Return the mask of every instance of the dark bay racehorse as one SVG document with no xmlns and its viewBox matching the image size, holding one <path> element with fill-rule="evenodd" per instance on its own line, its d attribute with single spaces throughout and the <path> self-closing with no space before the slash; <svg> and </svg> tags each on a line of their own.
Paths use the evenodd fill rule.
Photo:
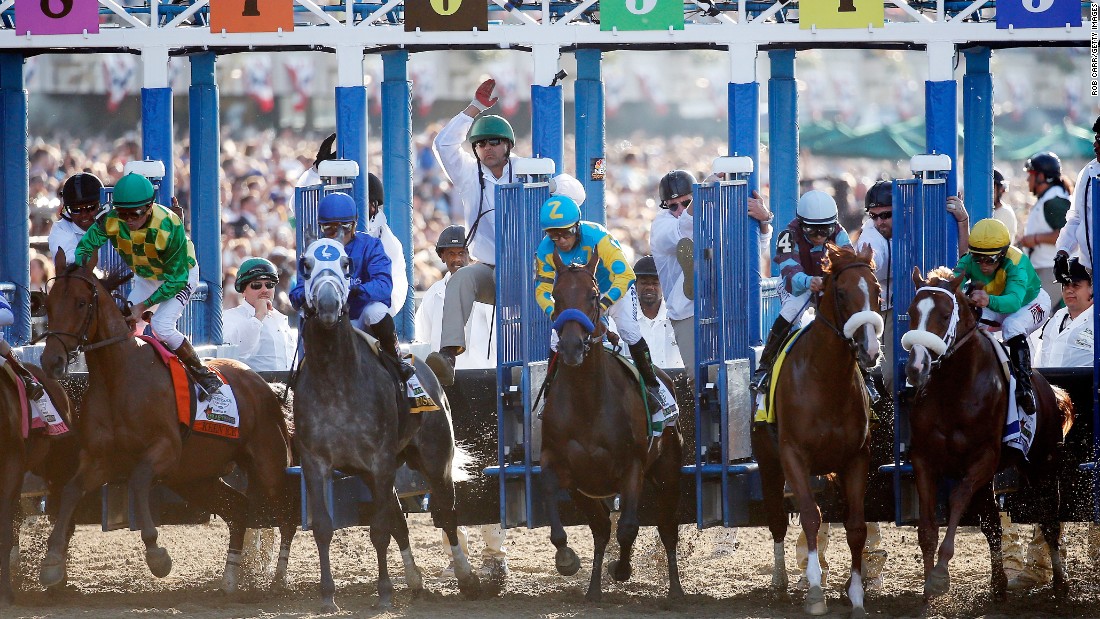
<svg viewBox="0 0 1100 619">
<path fill-rule="evenodd" d="M 810 488 L 810 476 L 836 474 L 847 503 L 846 533 L 852 557 L 850 578 L 844 589 L 853 606 L 852 617 L 863 617 L 862 553 L 866 538 L 864 500 L 870 456 L 869 399 L 859 368 L 874 366 L 879 355 L 878 335 L 884 327 L 881 318 L 874 310 L 879 307 L 880 287 L 875 277 L 870 246 L 860 253 L 828 245 L 823 288 L 815 319 L 789 350 L 775 385 L 777 427 L 755 424 L 752 437 L 754 453 L 760 468 L 765 507 L 773 542 L 774 561 L 773 586 L 784 591 L 788 585 L 782 548 L 788 521 L 782 492 L 785 480 L 794 492 L 809 548 L 809 559 L 806 574 L 810 586 L 805 603 L 805 611 L 818 616 L 827 612 L 817 548 L 817 537 L 822 515 Z"/>
<path fill-rule="evenodd" d="M 313 301 L 302 327 L 305 355 L 295 386 L 294 410 L 296 446 L 300 454 L 321 568 L 320 589 L 325 612 L 337 611 L 329 554 L 333 530 L 324 490 L 334 471 L 358 475 L 369 488 L 376 506 L 370 524 L 370 535 L 377 554 L 379 607 L 392 607 L 394 588 L 388 572 L 386 554 L 391 535 L 399 546 L 409 587 L 416 595 L 423 591 L 422 577 L 411 552 L 407 525 L 394 487 L 396 470 L 403 462 L 422 473 L 430 484 L 433 523 L 446 532 L 452 550 L 460 589 L 467 597 L 477 597 L 481 583 L 458 543 L 452 463 L 467 456 L 454 446 L 449 404 L 433 372 L 418 359 L 415 363 L 417 374 L 429 395 L 443 408 L 439 411 L 411 414 L 397 379 L 352 326 L 348 312 L 348 283 L 345 274 L 327 270 L 313 274 L 312 248 L 306 251 L 304 274 L 311 282 Z"/>
<path fill-rule="evenodd" d="M 645 480 L 656 484 L 658 530 L 669 562 L 669 598 L 683 597 L 677 565 L 679 483 L 682 439 L 677 426 L 667 427 L 653 447 L 649 447 L 650 430 L 645 406 L 637 378 L 600 343 L 604 330 L 600 318 L 600 293 L 595 275 L 599 257 L 594 252 L 588 265 L 564 265 L 555 250 L 554 259 L 557 275 L 554 285 L 555 319 L 562 317 L 554 374 L 547 388 L 542 423 L 541 463 L 544 494 L 551 524 L 551 541 L 557 549 L 555 565 L 562 575 L 574 575 L 581 565 L 577 556 L 567 545 L 567 535 L 560 518 L 557 496 L 562 489 L 567 490 L 588 521 L 594 540 L 593 568 L 586 598 L 592 602 L 600 600 L 602 563 L 611 528 L 609 509 L 603 499 L 620 495 L 621 514 L 616 528 L 621 557 L 607 566 L 614 580 L 625 581 L 631 576 L 631 550 L 639 529 L 639 504 Z M 658 373 L 671 391 L 676 393 L 668 376 Z"/>
<path fill-rule="evenodd" d="M 251 518 L 274 519 L 280 524 L 282 546 L 273 586 L 284 585 L 291 540 L 296 530 L 297 509 L 285 491 L 285 469 L 290 462 L 290 435 L 276 395 L 261 377 L 236 360 L 216 359 L 209 364 L 223 374 L 232 387 L 238 402 L 240 439 L 234 442 L 198 433 L 181 436 L 170 373 L 152 346 L 135 338 L 105 284 L 93 272 L 95 259 L 83 267 L 66 266 L 63 250 L 56 258 L 57 276 L 46 300 L 49 330 L 42 358 L 43 368 L 53 378 L 64 376 L 75 353 L 84 351 L 89 371 L 89 386 L 82 403 L 79 431 L 81 448 L 79 469 L 63 491 L 58 515 L 41 568 L 40 581 L 47 588 L 64 581 L 72 515 L 81 496 L 119 477 L 127 477 L 146 550 L 146 561 L 155 577 L 168 576 L 172 563 L 167 549 L 157 546 L 157 534 L 150 508 L 150 491 L 156 480 L 165 484 L 192 505 L 222 516 L 229 528 L 230 543 L 222 587 L 229 593 L 237 589 L 239 564 L 246 526 Z M 248 476 L 248 497 L 221 480 L 236 463 Z"/>
<path fill-rule="evenodd" d="M 51 438 L 42 433 L 32 432 L 28 439 L 22 439 L 22 420 L 21 393 L 5 372 L 0 371 L 0 608 L 13 602 L 11 574 L 18 569 L 13 566 L 13 557 L 18 555 L 17 537 L 15 533 L 19 525 L 19 503 L 25 472 L 29 471 L 45 479 L 49 495 L 55 496 L 76 471 L 78 447 L 75 431 L 61 437 Z M 24 363 L 25 367 L 42 383 L 55 406 L 71 429 L 72 418 L 69 400 L 60 383 L 46 377 L 42 370 L 32 364 Z"/>
<path fill-rule="evenodd" d="M 1002 529 L 992 485 L 995 472 L 1014 463 L 1041 494 L 1038 519 L 1052 556 L 1054 590 L 1062 594 L 1068 586 L 1066 569 L 1058 551 L 1060 532 L 1058 471 L 1063 440 L 1073 423 L 1073 406 L 1064 390 L 1053 388 L 1038 371 L 1031 374 L 1037 402 L 1035 435 L 1026 462 L 1002 462 L 1001 449 L 1009 398 L 1008 386 L 992 342 L 978 331 L 976 316 L 960 286 L 963 277 L 954 277 L 951 270 L 942 266 L 923 278 L 916 267 L 912 275 L 917 291 L 909 308 L 910 328 L 901 341 L 910 352 L 905 375 L 915 390 L 910 415 L 912 442 L 910 454 L 919 497 L 919 542 L 924 560 L 926 601 L 949 590 L 950 582 L 948 566 L 954 552 L 954 539 L 958 523 L 973 501 L 990 548 L 992 567 L 992 594 L 999 599 L 1005 598 L 1007 581 L 1003 568 L 1001 541 Z M 958 480 L 950 494 L 947 530 L 934 565 L 933 558 L 939 532 L 935 517 L 938 484 L 944 477 Z"/>
</svg>

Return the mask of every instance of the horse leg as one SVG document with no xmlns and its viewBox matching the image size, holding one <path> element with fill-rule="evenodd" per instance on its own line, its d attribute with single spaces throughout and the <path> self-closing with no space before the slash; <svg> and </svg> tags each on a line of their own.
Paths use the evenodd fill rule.
<svg viewBox="0 0 1100 619">
<path fill-rule="evenodd" d="M 419 597 L 424 591 L 422 573 L 416 565 L 411 549 L 407 522 L 401 509 L 400 500 L 395 489 L 391 489 L 390 495 L 392 499 L 389 504 L 391 522 L 393 526 L 392 535 L 398 546 L 402 560 L 408 586 L 414 597 Z"/>
<path fill-rule="evenodd" d="M 611 536 L 611 527 L 610 512 L 603 500 L 589 497 L 577 491 L 572 491 L 571 495 L 576 505 L 586 517 L 593 536 L 594 551 L 592 571 L 589 586 L 585 596 L 586 600 L 590 602 L 599 602 L 602 596 L 602 578 L 603 562 L 607 546 Z M 610 573 L 615 576 L 614 561 L 608 568 Z M 619 520 L 620 532 L 625 517 L 625 513 Z M 637 527 L 635 524 L 635 535 Z"/>
<path fill-rule="evenodd" d="M 970 468 L 951 493 L 949 501 L 950 509 L 945 536 L 939 548 L 936 565 L 931 572 L 932 594 L 946 594 L 950 586 L 949 563 L 954 553 L 954 542 L 958 524 L 968 507 L 976 491 L 980 489 L 992 495 L 992 488 L 990 482 L 996 469 L 998 455 L 996 450 L 991 450 L 990 454 L 980 458 Z"/>
<path fill-rule="evenodd" d="M 461 593 L 468 599 L 476 599 L 481 593 L 480 579 L 470 563 L 467 555 L 459 541 L 454 482 L 451 475 L 451 463 L 453 456 L 445 458 L 439 457 L 420 458 L 420 465 L 416 468 L 427 477 L 431 490 L 430 508 L 434 525 L 444 531 L 454 560 L 455 572 Z M 503 586 L 503 571 L 501 571 L 501 582 L 494 584 L 494 588 Z M 425 460 L 433 465 L 425 465 Z"/>
<path fill-rule="evenodd" d="M 561 487 L 557 473 L 551 465 L 548 453 L 544 450 L 542 454 L 542 488 L 547 515 L 550 522 L 551 534 L 550 540 L 556 548 L 555 565 L 558 573 L 564 576 L 573 576 L 580 568 L 580 561 L 576 554 L 568 545 L 567 534 L 561 521 L 558 503 L 558 497 Z"/>
<path fill-rule="evenodd" d="M 680 475 L 681 445 L 679 437 L 674 431 L 666 429 L 662 437 L 661 455 L 650 474 L 656 483 L 657 501 L 657 513 L 658 531 L 666 553 L 669 572 L 669 598 L 677 599 L 685 596 L 681 585 L 677 562 L 677 551 L 679 524 L 678 511 L 680 496 Z"/>
<path fill-rule="evenodd" d="M 788 474 L 788 479 L 798 504 L 802 526 L 806 536 L 808 553 L 806 575 L 809 586 L 804 604 L 804 611 L 812 615 L 824 615 L 828 610 L 822 586 L 822 571 L 817 548 L 817 537 L 821 524 L 821 513 L 810 488 L 808 468 L 792 449 L 782 449 L 781 454 L 785 470 Z"/>
<path fill-rule="evenodd" d="M 777 444 L 772 429 L 763 424 L 754 424 L 751 436 L 753 452 L 756 457 L 759 467 L 766 518 L 773 540 L 773 555 L 772 588 L 777 591 L 786 591 L 788 587 L 788 578 L 785 564 L 784 541 L 788 525 L 787 513 L 784 505 L 783 488 L 785 482 L 783 470 L 779 457 Z"/>
<path fill-rule="evenodd" d="M 305 483 L 311 520 L 311 526 L 318 551 L 320 573 L 320 592 L 322 600 L 322 614 L 338 613 L 339 609 L 334 600 L 335 586 L 331 571 L 330 556 L 330 547 L 333 534 L 333 523 L 325 499 L 325 488 L 332 475 L 332 469 L 327 463 L 310 453 L 302 452 L 302 472 Z"/>
<path fill-rule="evenodd" d="M 638 512 L 644 478 L 643 468 L 644 464 L 641 460 L 637 460 L 629 466 L 623 478 L 626 484 L 620 489 L 621 502 L 620 517 L 618 524 L 616 536 L 620 549 L 619 559 L 608 566 L 609 571 L 615 580 L 621 582 L 628 580 L 632 574 L 631 561 L 633 545 L 638 533 L 640 524 Z"/>
<path fill-rule="evenodd" d="M 141 538 L 146 548 L 145 555 L 146 561 L 151 573 L 158 578 L 166 577 L 171 571 L 172 565 L 171 557 L 166 548 L 157 546 L 158 534 L 151 512 L 150 497 L 154 479 L 156 474 L 152 463 L 147 456 L 132 471 L 127 485 L 134 498 L 136 515 L 140 528 Z"/>
<path fill-rule="evenodd" d="M 1045 473 L 1040 478 L 1038 487 L 1042 489 L 1040 501 L 1040 526 L 1050 554 L 1053 576 L 1052 583 L 1055 596 L 1062 597 L 1068 593 L 1068 575 L 1061 551 L 1060 494 L 1059 482 L 1056 473 Z"/>
<path fill-rule="evenodd" d="M 0 608 L 13 604 L 14 595 L 11 583 L 12 571 L 13 548 L 18 549 L 15 533 L 15 516 L 17 511 L 23 476 L 23 467 L 22 460 L 14 451 L 5 456 L 3 465 L 0 469 Z"/>
<path fill-rule="evenodd" d="M 47 542 L 47 551 L 41 563 L 39 579 L 41 586 L 48 588 L 62 583 L 66 576 L 66 562 L 69 541 L 75 528 L 73 515 L 79 502 L 88 491 L 98 488 L 108 481 L 110 476 L 110 467 L 103 460 L 83 457 L 77 472 L 64 487 L 62 491 L 56 521 Z"/>
<path fill-rule="evenodd" d="M 268 427 L 269 431 L 263 435 L 269 440 L 262 442 L 255 440 L 249 452 L 251 463 L 247 468 L 249 484 L 249 509 L 272 510 L 280 531 L 280 549 L 271 585 L 272 590 L 288 590 L 287 567 L 292 543 L 300 521 L 300 503 L 293 501 L 287 481 L 286 470 L 287 461 L 285 440 L 281 432 L 272 427 Z"/>
<path fill-rule="evenodd" d="M 986 538 L 990 549 L 991 567 L 991 591 L 994 599 L 1003 601 L 1006 597 L 1007 585 L 1007 578 L 1004 571 L 1002 545 L 1002 526 L 999 512 L 994 493 L 991 487 L 987 490 L 983 489 L 974 497 L 979 518 L 980 528 Z"/>
<path fill-rule="evenodd" d="M 847 541 L 852 555 L 852 562 L 849 580 L 844 588 L 853 607 L 851 614 L 852 619 L 865 617 L 864 603 L 863 570 L 863 551 L 866 543 L 867 529 L 865 519 L 864 502 L 869 462 L 869 453 L 864 453 L 853 460 L 847 471 L 841 478 L 847 505 L 847 517 L 845 523 Z"/>
<path fill-rule="evenodd" d="M 388 543 L 397 525 L 393 521 L 395 514 L 400 518 L 400 509 L 383 504 L 374 512 L 370 525 L 370 538 L 376 551 L 378 567 L 377 591 L 379 598 L 375 608 L 382 609 L 392 609 L 394 588 L 388 572 L 387 555 Z M 374 497 L 394 496 L 394 488 L 396 465 L 389 464 L 374 472 L 364 476 Z M 406 553 L 401 553 L 404 561 Z"/>
<path fill-rule="evenodd" d="M 226 563 L 224 569 L 221 590 L 228 594 L 237 592 L 239 581 L 239 572 L 243 551 L 246 528 L 248 505 L 246 497 L 219 479 L 206 479 L 183 485 L 173 485 L 172 489 L 190 504 L 215 513 L 224 519 L 229 529 L 229 544 Z"/>
<path fill-rule="evenodd" d="M 938 538 L 938 527 L 935 514 L 937 498 L 936 493 L 936 480 L 932 474 L 929 464 L 914 460 L 915 483 L 918 496 L 919 507 L 918 530 L 918 542 L 921 549 L 925 580 L 924 585 L 924 593 L 925 603 L 930 602 L 932 597 L 940 592 L 933 586 L 932 573 L 934 562 L 934 555 Z"/>
</svg>

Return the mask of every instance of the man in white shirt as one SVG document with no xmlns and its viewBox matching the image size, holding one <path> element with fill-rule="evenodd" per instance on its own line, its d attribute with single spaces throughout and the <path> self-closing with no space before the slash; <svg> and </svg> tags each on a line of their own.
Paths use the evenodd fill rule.
<svg viewBox="0 0 1100 619">
<path fill-rule="evenodd" d="M 894 331 L 892 270 L 893 270 L 891 247 L 893 217 L 892 196 L 893 182 L 888 180 L 879 180 L 867 192 L 865 198 L 865 207 L 867 215 L 855 244 L 856 252 L 868 246 L 872 248 L 876 279 L 880 282 L 881 294 L 879 312 L 884 322 L 883 342 L 884 346 L 882 361 L 880 365 L 884 384 L 888 393 L 893 393 L 893 351 Z"/>
<path fill-rule="evenodd" d="M 238 359 L 256 371 L 289 371 L 294 358 L 296 339 L 286 316 L 274 308 L 272 302 L 279 279 L 278 270 L 269 260 L 253 257 L 244 261 L 238 271 L 234 288 L 243 295 L 244 302 L 236 307 L 223 312 L 223 342 L 238 346 Z"/>
<path fill-rule="evenodd" d="M 997 219 L 1003 222 L 1009 230 L 1010 238 L 1015 239 L 1018 233 L 1018 221 L 1014 211 L 1011 206 L 1003 203 L 1003 197 L 1007 191 L 1008 184 L 1002 173 L 998 169 L 993 169 L 993 218 Z"/>
<path fill-rule="evenodd" d="M 1092 228 L 1093 211 L 1092 206 L 1095 197 L 1091 195 L 1091 179 L 1100 175 L 1100 116 L 1098 116 L 1092 128 L 1094 135 L 1093 149 L 1096 157 L 1083 168 L 1078 176 L 1072 197 L 1072 207 L 1067 216 L 1066 224 L 1059 233 L 1056 244 L 1057 252 L 1056 267 L 1065 272 L 1071 252 L 1077 250 L 1082 265 L 1088 269 L 1092 269 L 1092 253 L 1093 249 Z"/>
<path fill-rule="evenodd" d="M 636 278 L 636 287 L 640 306 L 639 325 L 643 338 L 649 343 L 652 361 L 655 366 L 662 368 L 681 368 L 683 364 L 672 324 L 668 317 L 662 294 L 658 273 L 652 256 L 644 256 L 636 262 L 633 268 Z"/>
<path fill-rule="evenodd" d="M 59 248 L 63 249 L 66 257 L 70 260 L 75 256 L 76 247 L 84 234 L 99 217 L 107 211 L 101 204 L 101 192 L 103 184 L 98 177 L 89 173 L 79 173 L 71 176 L 66 180 L 60 192 L 61 203 L 60 220 L 53 224 L 48 237 L 48 242 L 51 259 L 55 257 Z"/>
<path fill-rule="evenodd" d="M 390 316 L 396 316 L 405 305 L 410 289 L 407 276 L 405 254 L 401 244 L 388 225 L 386 216 L 382 209 L 384 204 L 384 189 L 381 181 L 374 173 L 368 173 L 368 216 L 367 233 L 381 241 L 386 254 L 391 260 L 391 277 L 393 285 L 389 310 Z"/>
<path fill-rule="evenodd" d="M 693 243 L 693 186 L 697 179 L 687 170 L 673 170 L 666 174 L 659 183 L 660 211 L 652 223 L 650 241 L 652 254 L 659 276 L 668 318 L 671 322 L 684 365 L 691 368 L 695 362 L 694 339 Z M 748 215 L 758 221 L 760 226 L 759 251 L 763 252 L 770 248 L 772 215 L 760 195 L 756 191 L 748 201 Z"/>
<path fill-rule="evenodd" d="M 1060 291 L 1054 276 L 1054 260 L 1059 232 L 1066 224 L 1068 212 L 1071 206 L 1068 181 L 1063 181 L 1060 159 L 1053 152 L 1041 152 L 1028 159 L 1024 168 L 1028 175 L 1027 180 L 1029 190 L 1038 198 L 1035 204 L 1030 210 L 1023 234 L 1017 241 L 1017 245 L 1026 250 L 1044 289 L 1052 300 L 1058 299 Z"/>
<path fill-rule="evenodd" d="M 439 350 L 442 323 L 444 298 L 447 281 L 455 272 L 469 264 L 470 256 L 465 246 L 466 230 L 463 226 L 453 225 L 442 231 L 436 243 L 436 253 L 448 268 L 444 279 L 437 282 L 426 292 L 416 313 L 416 335 L 418 340 L 430 343 L 433 351 Z M 496 368 L 496 340 L 493 328 L 493 306 L 475 303 L 466 331 L 468 347 L 456 357 L 456 369 Z M 482 554 L 483 571 L 490 572 L 497 568 L 506 576 L 508 572 L 505 544 L 507 537 L 506 530 L 497 523 L 478 526 L 485 544 Z M 443 533 L 443 550 L 451 562 L 439 573 L 441 578 L 454 577 L 454 566 L 449 541 Z M 460 525 L 458 529 L 459 545 L 468 553 L 468 533 L 466 527 Z"/>
<path fill-rule="evenodd" d="M 1058 282 L 1065 306 L 1056 312 L 1042 328 L 1036 367 L 1092 367 L 1094 358 L 1093 287 L 1090 274 L 1076 257 L 1069 261 L 1068 272 L 1059 274 Z M 1049 551 L 1038 524 L 1013 524 L 1002 514 L 1004 564 L 1009 588 L 1015 590 L 1030 589 L 1046 585 L 1052 580 L 1053 572 Z M 1090 522 L 1089 545 L 1090 557 L 1096 553 L 1096 524 Z"/>
</svg>

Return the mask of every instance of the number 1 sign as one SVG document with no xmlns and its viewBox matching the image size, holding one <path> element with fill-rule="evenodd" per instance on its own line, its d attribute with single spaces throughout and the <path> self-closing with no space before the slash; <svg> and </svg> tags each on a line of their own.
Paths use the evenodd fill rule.
<svg viewBox="0 0 1100 619">
<path fill-rule="evenodd" d="M 18 35 L 65 34 L 81 34 L 86 30 L 90 33 L 99 33 L 98 0 L 15 0 L 16 31 Z"/>
<path fill-rule="evenodd" d="M 285 33 L 294 30 L 293 0 L 210 0 L 210 28 L 213 33 L 228 32 L 276 32 L 281 28 Z"/>
</svg>

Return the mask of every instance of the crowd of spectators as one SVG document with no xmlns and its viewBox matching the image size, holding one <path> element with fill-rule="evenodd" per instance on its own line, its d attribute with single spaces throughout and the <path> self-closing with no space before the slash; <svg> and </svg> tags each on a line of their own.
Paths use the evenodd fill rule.
<svg viewBox="0 0 1100 619">
<path fill-rule="evenodd" d="M 238 266 L 249 256 L 267 257 L 278 266 L 282 274 L 277 306 L 282 312 L 288 309 L 285 292 L 295 278 L 294 217 L 291 206 L 295 181 L 312 163 L 323 134 L 304 134 L 287 131 L 258 133 L 246 138 L 221 140 L 221 190 L 223 245 L 223 281 L 226 308 L 240 303 L 232 285 Z M 606 149 L 605 203 L 607 226 L 622 243 L 630 263 L 649 253 L 649 225 L 658 211 L 656 188 L 661 177 L 670 170 L 683 167 L 706 179 L 713 159 L 726 153 L 726 144 L 720 139 L 698 137 L 660 138 L 637 135 L 609 142 Z M 57 189 L 70 174 L 83 171 L 98 175 L 108 187 L 121 178 L 125 162 L 140 158 L 141 148 L 134 136 L 115 139 L 34 138 L 29 149 L 31 220 L 31 236 L 45 236 L 58 213 Z M 430 126 L 414 138 L 413 287 L 423 292 L 446 272 L 433 247 L 439 233 L 451 223 L 464 224 L 449 181 L 430 148 L 438 125 Z M 835 194 L 846 229 L 858 230 L 865 191 L 881 176 L 906 175 L 900 163 L 853 160 L 821 159 L 804 152 L 801 158 L 803 191 L 812 187 Z M 189 214 L 190 167 L 187 144 L 179 141 L 175 153 L 175 194 L 184 212 Z M 1004 165 L 1011 186 L 1004 202 L 1015 208 L 1022 222 L 1031 199 L 1015 165 Z M 32 256 L 35 274 L 33 285 L 45 282 L 52 264 L 39 256 Z M 380 145 L 374 141 L 369 157 L 373 171 L 379 172 L 381 158 Z M 760 182 L 767 194 L 767 150 L 763 148 Z M 516 152 L 530 152 L 529 138 L 521 138 Z M 575 161 L 567 138 L 565 162 Z"/>
</svg>

